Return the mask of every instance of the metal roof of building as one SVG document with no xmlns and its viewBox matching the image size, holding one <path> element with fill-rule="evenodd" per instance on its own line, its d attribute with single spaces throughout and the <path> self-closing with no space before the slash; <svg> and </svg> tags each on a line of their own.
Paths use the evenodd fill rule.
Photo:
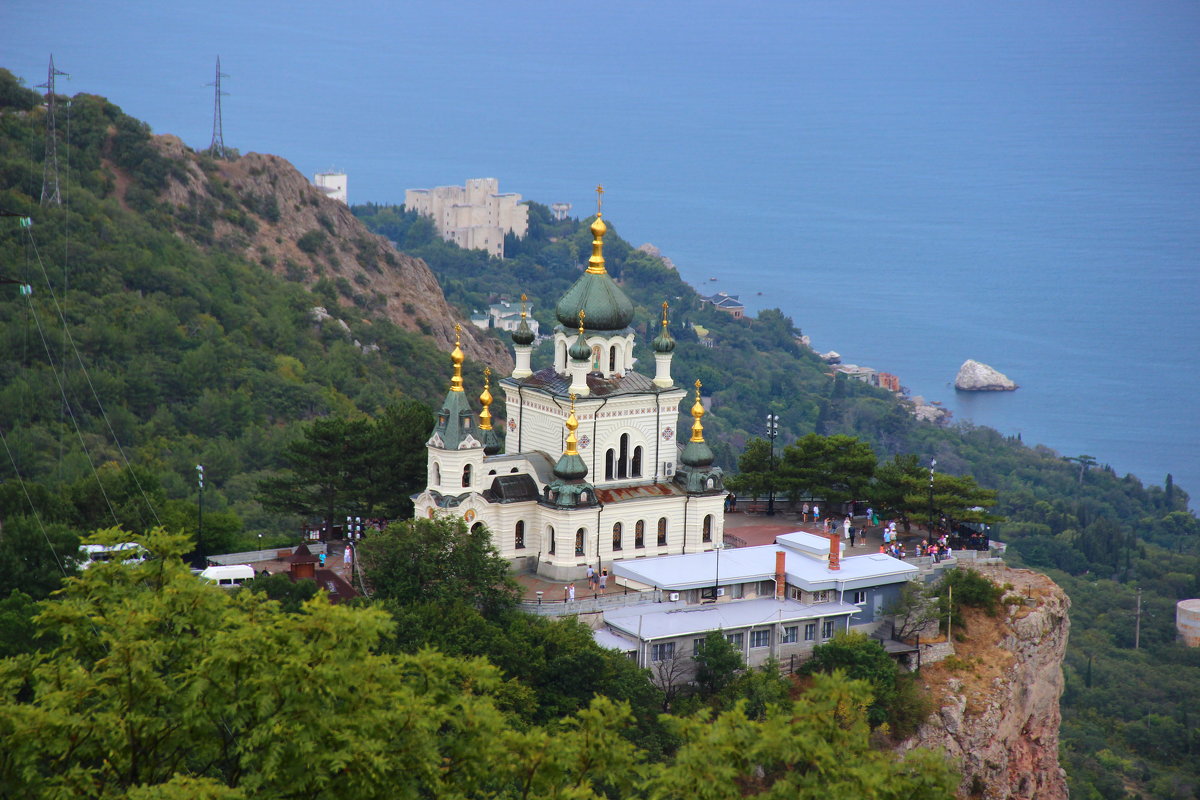
<svg viewBox="0 0 1200 800">
<path fill-rule="evenodd" d="M 905 581 L 917 574 L 919 568 L 887 555 L 875 553 L 841 559 L 841 569 L 831 570 L 826 562 L 778 545 L 765 545 L 756 547 L 736 548 L 682 555 L 672 555 L 613 562 L 613 575 L 667 591 L 678 591 L 721 585 L 727 585 L 775 579 L 775 553 L 785 552 L 785 570 L 787 582 L 808 591 L 837 590 L 842 591 Z"/>
<path fill-rule="evenodd" d="M 645 641 L 705 633 L 715 630 L 735 631 L 751 627 L 853 614 L 860 610 L 857 606 L 843 602 L 807 604 L 792 600 L 778 600 L 771 598 L 756 599 L 697 605 L 676 606 L 672 604 L 655 604 L 656 608 L 636 606 L 605 613 L 605 623 L 617 631 Z"/>
</svg>

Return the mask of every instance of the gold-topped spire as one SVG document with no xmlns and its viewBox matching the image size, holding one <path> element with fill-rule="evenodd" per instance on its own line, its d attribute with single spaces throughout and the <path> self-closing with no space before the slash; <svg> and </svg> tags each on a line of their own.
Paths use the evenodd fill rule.
<svg viewBox="0 0 1200 800">
<path fill-rule="evenodd" d="M 662 306 L 662 325 L 664 333 L 666 333 L 668 325 L 668 310 L 669 306 L 667 301 L 663 301 Z"/>
<path fill-rule="evenodd" d="M 479 415 L 479 430 L 492 430 L 492 419 L 490 411 L 490 404 L 494 401 L 490 390 L 490 367 L 485 367 L 484 372 L 485 385 L 483 391 L 479 397 L 482 409 Z"/>
<path fill-rule="evenodd" d="M 451 354 L 451 358 L 454 365 L 454 374 L 451 380 L 450 391 L 463 392 L 462 366 L 464 358 L 464 354 L 461 348 L 461 324 L 455 323 L 455 347 Z"/>
<path fill-rule="evenodd" d="M 527 318 L 527 298 L 526 294 L 522 293 L 521 298 L 522 307 L 521 312 L 521 317 L 523 320 Z"/>
<path fill-rule="evenodd" d="M 608 228 L 602 218 L 602 197 L 604 190 L 602 186 L 597 185 L 597 211 L 596 218 L 590 227 L 593 237 L 592 248 L 593 252 L 589 260 L 588 273 L 601 275 L 607 273 L 603 256 L 603 238 Z"/>
<path fill-rule="evenodd" d="M 575 411 L 575 406 L 576 394 L 572 393 L 570 397 L 571 402 L 570 413 L 565 423 L 568 430 L 568 434 L 566 440 L 566 446 L 565 455 L 570 456 L 578 456 L 577 441 L 575 433 L 578 427 L 578 422 Z"/>
<path fill-rule="evenodd" d="M 690 441 L 704 443 L 703 430 L 701 419 L 705 413 L 700 397 L 701 382 L 698 378 L 695 382 L 696 392 L 696 397 L 695 402 L 691 409 L 691 414 L 695 420 L 692 427 L 692 435 Z"/>
<path fill-rule="evenodd" d="M 586 314 L 585 310 L 581 309 L 578 313 L 579 322 L 578 331 L 582 337 L 585 329 L 584 322 Z"/>
</svg>

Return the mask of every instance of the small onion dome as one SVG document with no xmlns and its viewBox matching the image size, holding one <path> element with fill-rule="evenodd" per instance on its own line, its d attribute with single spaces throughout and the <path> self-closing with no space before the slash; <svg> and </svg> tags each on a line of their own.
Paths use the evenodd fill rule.
<svg viewBox="0 0 1200 800">
<path fill-rule="evenodd" d="M 668 303 L 663 301 L 662 307 L 663 311 L 662 328 L 660 335 L 653 340 L 651 344 L 653 349 L 656 353 L 667 354 L 671 353 L 675 349 L 676 343 L 668 330 L 668 321 L 667 317 Z"/>
<path fill-rule="evenodd" d="M 512 332 L 512 339 L 515 345 L 530 345 L 534 342 L 535 337 L 527 322 L 527 310 L 526 306 L 527 298 L 525 294 L 521 294 L 521 299 L 522 303 L 521 318 L 518 328 Z"/>
<path fill-rule="evenodd" d="M 705 413 L 700 397 L 700 390 L 701 384 L 698 379 L 695 383 L 696 389 L 696 399 L 691 411 L 694 421 L 692 428 L 692 436 L 680 455 L 680 463 L 693 467 L 708 467 L 716 458 L 711 448 L 704 440 L 701 419 Z"/>
<path fill-rule="evenodd" d="M 511 334 L 512 341 L 517 345 L 530 345 L 534 342 L 535 337 L 525 318 L 525 314 L 523 311 L 521 320 L 518 327 Z"/>
<path fill-rule="evenodd" d="M 592 353 L 591 348 L 587 345 L 584 334 L 584 326 L 583 321 L 585 317 L 585 312 L 581 310 L 578 315 L 579 322 L 578 335 L 575 341 L 569 349 L 568 354 L 571 359 L 578 361 L 587 361 L 591 359 Z"/>
<path fill-rule="evenodd" d="M 588 470 L 577 449 L 577 441 L 575 433 L 578 427 L 578 420 L 575 413 L 574 402 L 576 396 L 572 394 L 570 413 L 565 424 L 568 431 L 565 451 L 554 466 L 554 475 L 563 480 L 580 480 L 586 477 Z"/>
</svg>

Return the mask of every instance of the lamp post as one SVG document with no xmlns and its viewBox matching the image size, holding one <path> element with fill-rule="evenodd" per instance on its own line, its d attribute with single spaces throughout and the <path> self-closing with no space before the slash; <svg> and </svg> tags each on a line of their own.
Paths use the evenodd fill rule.
<svg viewBox="0 0 1200 800">
<path fill-rule="evenodd" d="M 936 463 L 936 459 L 931 459 L 929 487 L 929 521 L 927 541 L 932 541 L 934 533 L 934 479 Z"/>
<path fill-rule="evenodd" d="M 198 524 L 198 547 L 201 563 L 206 565 L 206 555 L 203 540 L 203 500 L 204 478 L 204 466 L 197 463 L 196 468 L 199 491 Z"/>
<path fill-rule="evenodd" d="M 778 415 L 768 414 L 766 418 L 766 430 L 770 445 L 770 466 L 768 503 L 767 516 L 774 516 L 775 512 L 774 508 L 775 490 L 775 468 L 774 441 L 778 435 L 779 427 L 779 419 Z"/>
</svg>

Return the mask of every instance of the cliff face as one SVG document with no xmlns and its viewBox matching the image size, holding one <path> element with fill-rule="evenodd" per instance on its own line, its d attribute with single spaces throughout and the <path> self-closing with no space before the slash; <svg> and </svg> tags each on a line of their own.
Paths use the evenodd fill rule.
<svg viewBox="0 0 1200 800">
<path fill-rule="evenodd" d="M 181 235 L 203 246 L 223 248 L 310 288 L 323 277 L 339 285 L 341 305 L 356 303 L 407 330 L 430 336 L 438 348 L 448 352 L 453 347 L 455 322 L 463 325 L 462 347 L 467 356 L 505 375 L 513 369 L 510 353 L 499 342 L 482 334 L 447 303 L 437 280 L 424 262 L 400 253 L 385 239 L 369 232 L 344 204 L 327 198 L 288 162 L 278 156 L 250 153 L 232 161 L 206 162 L 171 135 L 153 137 L 161 153 L 182 165 L 187 179 L 170 178 L 160 199 L 175 207 Z M 205 172 L 205 162 L 216 168 Z"/>
<path fill-rule="evenodd" d="M 966 641 L 955 643 L 955 655 L 922 669 L 921 677 L 929 688 L 939 709 L 902 748 L 924 746 L 944 749 L 963 771 L 959 797 L 992 800 L 1060 800 L 1068 797 L 1065 775 L 1058 762 L 1059 698 L 1063 689 L 1062 663 L 1069 633 L 1069 600 L 1065 593 L 1045 575 L 999 566 L 978 569 L 1000 585 L 1011 584 L 1005 596 L 1023 598 L 1023 603 L 1009 605 L 994 619 L 974 610 L 966 615 Z"/>
</svg>

